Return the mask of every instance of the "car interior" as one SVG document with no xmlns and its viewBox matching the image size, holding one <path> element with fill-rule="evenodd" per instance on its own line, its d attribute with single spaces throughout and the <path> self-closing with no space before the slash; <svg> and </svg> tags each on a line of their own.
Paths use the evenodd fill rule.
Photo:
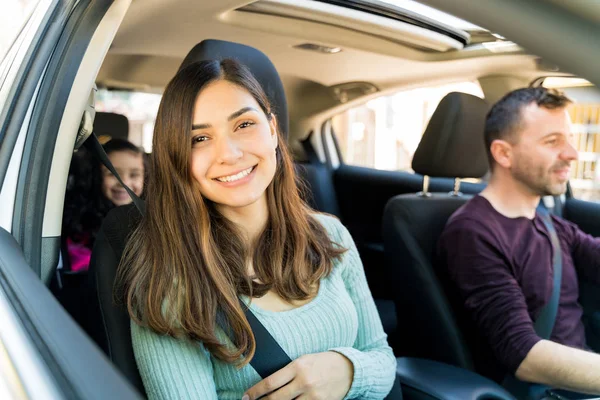
<svg viewBox="0 0 600 400">
<path fill-rule="evenodd" d="M 398 358 L 398 376 L 405 399 L 483 398 L 508 399 L 514 398 L 486 374 L 486 355 L 472 352 L 478 338 L 448 279 L 435 260 L 436 243 L 450 215 L 485 187 L 488 167 L 482 134 L 486 114 L 491 105 L 511 90 L 532 85 L 546 85 L 550 79 L 575 79 L 579 77 L 496 33 L 465 21 L 453 24 L 415 2 L 308 0 L 222 0 L 218 2 L 185 0 L 118 0 L 75 9 L 76 22 L 62 16 L 71 30 L 58 41 L 64 50 L 51 80 L 23 88 L 43 95 L 39 101 L 62 104 L 63 114 L 51 115 L 52 110 L 34 109 L 33 122 L 57 132 L 51 139 L 38 135 L 16 143 L 31 152 L 27 168 L 30 173 L 18 184 L 13 221 L 36 221 L 15 225 L 11 234 L 26 255 L 22 261 L 52 293 L 43 302 L 56 298 L 71 317 L 56 319 L 69 329 L 85 332 L 123 376 L 114 378 L 107 364 L 79 365 L 82 370 L 97 368 L 119 381 L 112 389 L 116 398 L 145 393 L 132 353 L 128 314 L 113 303 L 112 286 L 126 237 L 139 218 L 133 204 L 111 211 L 97 240 L 90 271 L 71 272 L 61 257 L 62 211 L 73 151 L 90 147 L 89 135 L 130 139 L 150 153 L 151 131 L 135 139 L 132 135 L 133 118 L 117 110 L 102 109 L 99 93 L 160 93 L 181 65 L 204 59 L 237 58 L 250 68 L 275 106 L 278 123 L 293 154 L 297 171 L 306 187 L 305 198 L 315 210 L 335 215 L 349 230 L 357 246 L 389 342 Z M 582 199 L 575 182 L 566 196 L 543 199 L 547 209 L 575 223 L 584 231 L 600 237 L 600 204 Z M 580 285 L 588 345 L 600 352 L 600 290 L 582 279 Z M 577 101 L 600 108 L 600 92 L 588 81 L 584 85 L 560 86 Z M 410 141 L 407 167 L 384 166 L 377 156 Z M 432 88 L 444 88 L 420 104 L 417 128 L 410 128 L 411 101 Z M 576 170 L 582 169 L 581 187 L 590 191 L 597 163 L 585 157 Z M 55 347 L 90 350 L 84 339 L 66 337 L 55 340 Z M 595 136 L 579 131 L 584 151 L 596 152 Z M 370 126 L 384 127 L 388 139 L 375 138 Z M 74 370 L 76 365 L 49 350 L 63 367 Z M 600 126 L 588 112 L 582 124 Z M 81 395 L 86 389 L 71 385 L 73 394 Z M 409 101 L 394 100 L 399 93 Z M 466 84 L 478 89 L 461 91 Z M 9 278 L 17 282 L 22 271 Z M 404 130 L 413 136 L 406 140 Z"/>
</svg>

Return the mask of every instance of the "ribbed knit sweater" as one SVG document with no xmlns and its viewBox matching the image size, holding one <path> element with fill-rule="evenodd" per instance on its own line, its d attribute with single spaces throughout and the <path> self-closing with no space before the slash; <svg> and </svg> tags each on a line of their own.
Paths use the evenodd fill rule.
<svg viewBox="0 0 600 400">
<path fill-rule="evenodd" d="M 391 389 L 395 376 L 396 360 L 390 347 L 366 280 L 363 267 L 355 245 L 348 231 L 336 218 L 316 213 L 318 219 L 329 233 L 332 240 L 347 249 L 340 261 L 336 260 L 331 274 L 321 280 L 316 297 L 308 303 L 289 311 L 275 312 L 264 310 L 251 303 L 250 308 L 292 360 L 306 354 L 330 351 L 341 353 L 353 363 L 354 378 L 346 399 L 383 399 Z M 131 329 L 133 346 L 137 364 L 149 399 L 241 399 L 245 391 L 262 379 L 250 364 L 240 369 L 212 357 L 201 343 L 159 335 L 132 322 Z M 227 340 L 223 331 L 218 331 L 218 337 Z"/>
</svg>

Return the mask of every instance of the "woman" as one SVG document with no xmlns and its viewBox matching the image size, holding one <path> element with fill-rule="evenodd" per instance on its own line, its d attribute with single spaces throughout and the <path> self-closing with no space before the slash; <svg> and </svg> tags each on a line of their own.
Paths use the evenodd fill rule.
<svg viewBox="0 0 600 400">
<path fill-rule="evenodd" d="M 86 271 L 89 265 L 92 247 L 97 233 L 104 218 L 110 209 L 116 206 L 131 203 L 130 197 L 114 176 L 97 160 L 84 150 L 80 150 L 73 155 L 65 199 L 65 206 L 63 224 L 63 234 L 68 255 L 69 270 L 76 272 Z M 120 139 L 113 139 L 106 143 L 103 147 L 113 165 L 125 183 L 139 196 L 143 193 L 145 167 L 143 151 L 130 142 Z"/>
<path fill-rule="evenodd" d="M 232 60 L 198 62 L 179 71 L 165 90 L 156 121 L 145 217 L 129 239 L 117 281 L 117 299 L 126 302 L 131 319 L 132 340 L 137 363 L 149 398 L 156 399 L 256 399 L 271 392 L 270 398 L 299 399 L 385 398 L 395 378 L 395 359 L 388 345 L 355 246 L 347 230 L 333 217 L 315 213 L 301 200 L 296 183 L 292 161 L 278 130 L 274 115 L 263 90 L 246 68 Z M 248 306 L 294 362 L 262 381 L 250 364 L 256 345 L 239 299 Z"/>
</svg>

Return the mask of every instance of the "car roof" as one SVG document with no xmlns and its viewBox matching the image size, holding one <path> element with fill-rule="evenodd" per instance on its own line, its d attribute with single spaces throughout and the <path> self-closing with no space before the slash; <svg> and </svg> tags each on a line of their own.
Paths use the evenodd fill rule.
<svg viewBox="0 0 600 400">
<path fill-rule="evenodd" d="M 469 46 L 461 50 L 462 44 L 438 33 L 392 19 L 316 1 L 263 0 L 255 2 L 232 0 L 211 1 L 203 0 L 146 0 L 142 2 L 133 2 L 116 36 L 98 76 L 99 85 L 151 91 L 160 91 L 166 84 L 190 49 L 203 39 L 211 38 L 232 41 L 258 48 L 269 55 L 282 77 L 290 101 L 309 92 L 325 93 L 332 86 L 350 82 L 367 82 L 382 91 L 446 81 L 473 80 L 486 76 L 499 75 L 517 76 L 528 82 L 542 74 L 537 57 L 527 54 L 519 47 L 501 40 L 488 46 Z M 339 53 L 329 54 L 294 47 L 306 43 L 342 49 Z M 323 107 L 335 105 L 325 103 Z"/>
</svg>

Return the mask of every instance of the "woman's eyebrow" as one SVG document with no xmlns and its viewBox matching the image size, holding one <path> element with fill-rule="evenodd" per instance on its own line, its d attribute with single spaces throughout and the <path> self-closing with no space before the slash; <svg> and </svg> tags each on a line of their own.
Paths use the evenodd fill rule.
<svg viewBox="0 0 600 400">
<path fill-rule="evenodd" d="M 251 107 L 245 107 L 231 114 L 226 120 L 230 121 L 242 115 L 247 112 L 252 111 L 257 111 L 255 108 Z M 212 126 L 209 124 L 193 124 L 192 126 L 192 130 L 205 129 L 209 128 Z"/>
<path fill-rule="evenodd" d="M 228 117 L 228 121 L 230 121 L 242 115 L 247 112 L 252 111 L 257 111 L 255 108 L 251 107 L 245 107 L 233 113 Z"/>
</svg>

